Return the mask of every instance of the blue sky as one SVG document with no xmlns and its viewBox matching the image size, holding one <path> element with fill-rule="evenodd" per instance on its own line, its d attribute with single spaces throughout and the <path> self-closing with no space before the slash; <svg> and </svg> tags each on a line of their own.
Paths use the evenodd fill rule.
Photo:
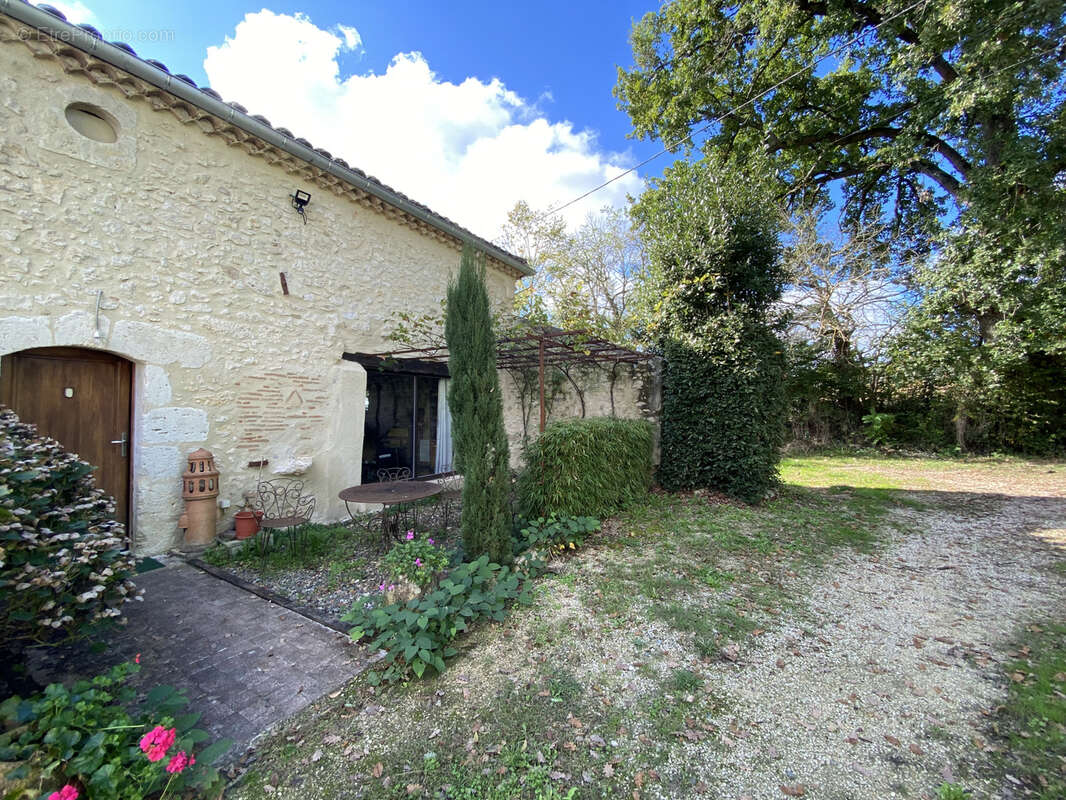
<svg viewBox="0 0 1066 800">
<path fill-rule="evenodd" d="M 55 4 L 76 21 L 89 21 L 110 38 L 124 38 L 142 57 L 155 59 L 265 116 L 492 239 L 509 207 L 522 198 L 538 209 L 561 204 L 661 149 L 659 143 L 626 139 L 631 127 L 612 96 L 617 66 L 632 64 L 628 36 L 633 20 L 658 6 L 655 2 L 457 2 L 269 3 L 223 0 L 160 4 L 114 0 L 75 0 Z M 570 210 L 567 220 L 574 224 L 599 205 L 624 203 L 626 193 L 640 193 L 643 176 L 659 174 L 670 161 L 666 156 Z"/>
</svg>

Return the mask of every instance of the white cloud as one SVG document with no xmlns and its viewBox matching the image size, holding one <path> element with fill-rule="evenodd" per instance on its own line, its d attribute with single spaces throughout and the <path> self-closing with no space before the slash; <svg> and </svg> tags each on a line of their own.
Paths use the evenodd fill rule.
<svg viewBox="0 0 1066 800">
<path fill-rule="evenodd" d="M 344 38 L 344 45 L 347 50 L 356 50 L 361 48 L 362 42 L 361 36 L 355 27 L 338 24 L 337 29 Z"/>
<path fill-rule="evenodd" d="M 48 4 L 61 12 L 69 22 L 75 24 L 96 24 L 96 18 L 93 12 L 80 0 L 56 0 Z"/>
<path fill-rule="evenodd" d="M 575 129 L 569 121 L 551 121 L 540 107 L 509 90 L 497 77 L 487 82 L 471 77 L 457 84 L 439 79 L 420 52 L 396 54 L 385 73 L 341 76 L 337 59 L 342 52 L 363 47 L 357 29 L 338 25 L 335 32 L 321 29 L 302 13 L 291 16 L 265 10 L 248 14 L 221 46 L 209 47 L 204 66 L 212 87 L 229 100 L 237 100 L 254 113 L 263 114 L 276 126 L 285 127 L 485 237 L 495 238 L 513 203 L 523 199 L 535 209 L 560 205 L 625 170 L 617 156 L 601 152 L 593 132 Z M 578 224 L 589 210 L 624 202 L 627 193 L 640 193 L 643 181 L 632 173 L 565 212 L 568 221 Z"/>
</svg>

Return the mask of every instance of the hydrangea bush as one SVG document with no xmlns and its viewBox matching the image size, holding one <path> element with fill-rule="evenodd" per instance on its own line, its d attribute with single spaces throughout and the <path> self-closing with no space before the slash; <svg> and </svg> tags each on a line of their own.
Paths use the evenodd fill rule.
<svg viewBox="0 0 1066 800">
<path fill-rule="evenodd" d="M 85 633 L 93 624 L 120 618 L 122 604 L 140 596 L 131 579 L 134 572 L 134 558 L 124 545 L 124 526 L 114 520 L 114 500 L 93 485 L 93 467 L 67 451 L 55 440 L 37 435 L 36 427 L 21 423 L 12 411 L 0 406 L 0 637 L 7 643 L 53 640 Z"/>
</svg>

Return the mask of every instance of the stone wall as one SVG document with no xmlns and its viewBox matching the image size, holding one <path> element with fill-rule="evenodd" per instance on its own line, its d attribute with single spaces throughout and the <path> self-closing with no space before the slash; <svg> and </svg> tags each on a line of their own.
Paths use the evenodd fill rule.
<svg viewBox="0 0 1066 800">
<path fill-rule="evenodd" d="M 569 369 L 569 378 L 558 370 L 549 369 L 546 374 L 545 391 L 546 422 L 585 417 L 616 417 L 630 419 L 646 419 L 655 423 L 657 432 L 661 406 L 661 384 L 659 366 L 654 362 L 646 365 L 619 364 Z M 501 370 L 500 375 L 512 467 L 519 468 L 526 443 L 539 434 L 539 384 L 536 369 L 524 371 Z M 654 460 L 658 463 L 658 444 Z"/>
<path fill-rule="evenodd" d="M 88 73 L 67 73 L 56 59 L 35 57 L 18 37 L 6 37 L 0 51 L 0 354 L 41 346 L 77 346 L 111 351 L 134 361 L 134 398 L 132 527 L 139 552 L 156 553 L 177 543 L 183 456 L 202 445 L 214 452 L 221 474 L 222 500 L 231 504 L 219 523 L 224 527 L 258 477 L 249 462 L 269 459 L 267 470 L 301 470 L 318 500 L 319 519 L 340 519 L 345 514 L 336 492 L 359 481 L 366 373 L 341 353 L 385 350 L 389 317 L 395 312 L 436 312 L 459 258 L 458 244 L 403 224 L 287 169 L 209 135 L 195 119 L 183 123 L 164 105 L 91 80 Z M 104 109 L 118 124 L 118 141 L 109 145 L 85 139 L 64 120 L 64 109 L 74 101 Z M 491 267 L 488 277 L 493 302 L 506 307 L 513 293 L 513 272 Z M 290 197 L 298 188 L 311 193 L 306 224 L 291 206 Z M 283 295 L 279 273 L 285 273 L 289 294 Z"/>
</svg>

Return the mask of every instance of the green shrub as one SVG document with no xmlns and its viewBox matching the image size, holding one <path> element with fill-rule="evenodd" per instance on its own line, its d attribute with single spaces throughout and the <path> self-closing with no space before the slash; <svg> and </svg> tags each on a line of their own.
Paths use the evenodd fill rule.
<svg viewBox="0 0 1066 800">
<path fill-rule="evenodd" d="M 648 250 L 650 279 L 646 291 L 653 310 L 648 330 L 661 347 L 664 363 L 660 482 L 669 490 L 713 488 L 752 502 L 760 500 L 777 481 L 777 464 L 785 430 L 784 347 L 775 334 L 775 307 L 787 277 L 782 264 L 776 181 L 768 165 L 759 159 L 708 154 L 699 162 L 677 161 L 644 192 L 632 211 Z"/>
<path fill-rule="evenodd" d="M 668 341 L 664 347 L 663 406 L 660 481 L 664 488 L 675 491 L 709 487 L 749 502 L 759 502 L 777 481 L 777 465 L 785 434 L 785 402 L 782 379 L 783 365 L 780 342 L 764 325 L 737 317 L 732 319 L 718 318 L 718 328 L 709 328 L 697 347 L 681 341 Z M 744 332 L 735 334 L 724 329 L 737 324 Z"/>
<path fill-rule="evenodd" d="M 522 550 L 535 554 L 552 555 L 564 554 L 582 547 L 590 534 L 601 529 L 601 523 L 597 518 L 587 516 L 581 517 L 551 514 L 546 518 L 542 517 L 528 521 L 520 533 L 520 546 Z"/>
<path fill-rule="evenodd" d="M 810 343 L 794 337 L 784 339 L 786 362 L 785 392 L 788 399 L 788 428 L 793 442 L 819 446 L 850 441 L 860 429 L 863 411 L 872 401 L 875 385 L 874 373 L 859 357 L 851 354 L 840 357 L 829 344 L 821 342 Z"/>
<path fill-rule="evenodd" d="M 609 418 L 588 418 L 553 422 L 525 451 L 525 467 L 518 479 L 519 512 L 523 518 L 531 519 L 556 514 L 609 516 L 645 495 L 651 485 L 652 473 L 653 429 L 647 421 Z"/>
<path fill-rule="evenodd" d="M 519 575 L 507 567 L 489 562 L 486 555 L 477 560 L 457 566 L 444 578 L 433 592 L 411 599 L 405 604 L 394 604 L 378 607 L 373 603 L 356 605 L 342 620 L 353 624 L 350 634 L 355 641 L 368 636 L 370 650 L 384 649 L 387 653 L 376 669 L 367 675 L 372 684 L 382 680 L 391 682 L 408 679 L 412 673 L 420 679 L 429 667 L 439 674 L 445 670 L 445 660 L 457 653 L 451 642 L 476 621 L 483 618 L 503 621 L 508 604 L 513 601 L 530 602 Z"/>
<path fill-rule="evenodd" d="M 872 411 L 862 417 L 866 435 L 870 442 L 876 446 L 884 446 L 889 442 L 893 429 L 896 415 L 889 413 Z"/>
<path fill-rule="evenodd" d="M 393 580 L 406 580 L 422 588 L 429 586 L 437 575 L 448 566 L 449 560 L 447 552 L 426 534 L 416 537 L 413 531 L 408 531 L 404 540 L 395 544 L 385 557 L 384 562 Z"/>
<path fill-rule="evenodd" d="M 122 605 L 139 594 L 131 580 L 135 559 L 125 547 L 123 526 L 114 520 L 114 501 L 94 486 L 91 466 L 63 449 L 55 440 L 37 435 L 35 427 L 20 423 L 14 413 L 0 406 L 0 639 L 5 642 L 52 641 L 60 637 L 87 634 L 91 625 L 119 617 Z"/>
<path fill-rule="evenodd" d="M 209 735 L 194 728 L 200 714 L 180 714 L 188 703 L 183 694 L 170 687 L 155 687 L 139 707 L 135 702 L 136 692 L 127 685 L 127 678 L 139 669 L 135 664 L 122 664 L 99 676 L 77 682 L 69 690 L 61 684 L 50 684 L 43 692 L 29 698 L 10 697 L 0 705 L 0 718 L 8 730 L 0 736 L 0 761 L 19 763 L 5 778 L 7 785 L 32 785 L 41 797 L 47 797 L 52 787 L 74 786 L 82 800 L 139 800 L 163 792 L 176 795 L 193 790 L 203 797 L 211 787 L 217 792 L 222 780 L 211 765 L 233 744 L 226 739 L 196 751 Z M 161 734 L 164 741 L 153 751 L 145 736 Z"/>
</svg>

